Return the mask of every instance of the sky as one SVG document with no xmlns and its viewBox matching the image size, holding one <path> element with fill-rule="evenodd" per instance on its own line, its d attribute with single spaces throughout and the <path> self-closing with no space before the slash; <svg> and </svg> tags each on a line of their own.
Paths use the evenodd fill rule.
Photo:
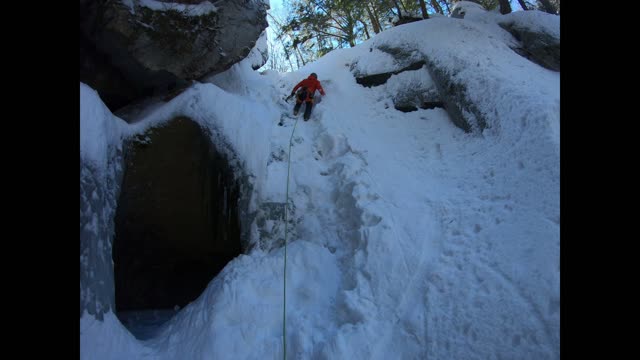
<svg viewBox="0 0 640 360">
<path fill-rule="evenodd" d="M 274 16 L 281 21 L 286 20 L 287 15 L 284 4 L 285 0 L 270 0 L 270 8 L 269 13 Z M 267 17 L 268 25 L 267 32 L 269 41 L 272 42 L 274 47 L 272 51 L 280 52 L 280 53 L 284 54 L 281 45 L 278 43 L 273 43 L 275 38 L 276 38 L 275 30 L 277 27 L 274 23 L 271 17 Z M 510 0 L 511 7 L 513 12 L 521 11 L 522 9 L 518 2 L 514 0 Z M 269 68 L 269 64 L 265 64 L 265 66 L 261 70 Z"/>
<path fill-rule="evenodd" d="M 284 7 L 283 2 L 284 4 L 284 0 L 269 0 L 270 2 L 271 11 L 282 15 L 284 14 L 283 11 Z M 522 9 L 517 1 L 511 0 L 510 1 L 512 11 L 518 11 L 522 10 Z"/>
<path fill-rule="evenodd" d="M 559 359 L 560 276 L 559 137 L 559 73 L 544 69 L 510 50 L 515 40 L 496 23 L 507 19 L 559 37 L 559 17 L 538 12 L 521 12 L 505 15 L 476 11 L 471 4 L 465 19 L 435 18 L 388 30 L 354 48 L 337 50 L 295 72 L 258 74 L 244 61 L 204 83 L 196 84 L 169 102 L 152 104 L 129 124 L 111 114 L 93 89 L 80 83 L 81 160 L 99 169 L 98 184 L 108 181 L 113 152 L 125 139 L 184 114 L 212 131 L 212 142 L 227 141 L 255 180 L 251 209 L 268 220 L 252 229 L 253 250 L 234 259 L 213 279 L 200 297 L 180 311 L 146 340 L 136 339 L 110 311 L 100 320 L 85 312 L 80 319 L 81 359 L 283 359 L 283 223 L 260 204 L 285 202 L 288 167 L 290 207 L 287 252 L 286 329 L 287 357 L 299 359 L 494 359 Z M 392 76 L 384 85 L 366 89 L 355 82 L 354 73 L 370 74 L 399 69 L 399 62 L 378 48 L 382 46 L 404 48 L 417 59 L 426 54 L 467 86 L 467 96 L 488 118 L 488 129 L 467 134 L 453 124 L 444 108 L 403 112 L 394 109 L 394 99 L 413 86 L 430 87 L 434 84 L 425 68 Z M 327 95 L 319 96 L 308 123 L 292 115 L 292 104 L 284 100 L 296 83 L 316 71 Z M 93 221 L 83 226 L 100 226 Z M 80 261 L 94 261 L 90 255 Z"/>
</svg>

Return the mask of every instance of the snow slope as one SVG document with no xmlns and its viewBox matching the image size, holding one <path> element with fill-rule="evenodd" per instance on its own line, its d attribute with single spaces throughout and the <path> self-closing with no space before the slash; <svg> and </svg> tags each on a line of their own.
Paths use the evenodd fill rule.
<svg viewBox="0 0 640 360">
<path fill-rule="evenodd" d="M 119 125 L 123 134 L 135 134 L 180 114 L 218 131 L 234 150 L 256 183 L 252 209 L 259 210 L 264 203 L 285 203 L 288 159 L 290 163 L 290 223 L 287 252 L 286 333 L 288 359 L 559 359 L 559 176 L 559 73 L 547 70 L 517 55 L 508 47 L 514 40 L 496 24 L 504 16 L 492 13 L 477 13 L 462 19 L 439 17 L 393 28 L 352 49 L 336 50 L 295 73 L 258 75 L 246 61 L 202 84 L 197 84 L 165 105 L 155 108 L 131 125 Z M 87 359 L 154 358 L 159 359 L 282 359 L 283 301 L 283 222 L 273 218 L 261 229 L 254 223 L 252 250 L 229 263 L 199 298 L 174 316 L 153 340 L 135 340 L 110 312 L 102 322 L 85 313 L 81 318 L 81 356 Z M 357 84 L 351 71 L 378 72 L 392 70 L 395 60 L 373 49 L 383 44 L 428 55 L 468 85 L 468 95 L 491 121 L 482 133 L 466 133 L 454 126 L 443 108 L 402 113 L 393 108 L 392 97 L 406 82 L 432 82 L 426 69 L 393 75 L 384 86 L 365 88 Z M 292 105 L 283 100 L 297 82 L 316 71 L 327 95 L 319 98 L 309 123 L 291 117 Z M 91 139 L 102 136 L 117 144 L 114 135 L 82 130 L 109 120 L 109 113 L 81 111 L 81 152 L 91 148 Z M 510 20 L 555 30 L 558 17 L 533 11 L 510 15 Z M 91 90 L 81 84 L 81 107 L 99 108 L 102 104 L 86 95 Z"/>
</svg>

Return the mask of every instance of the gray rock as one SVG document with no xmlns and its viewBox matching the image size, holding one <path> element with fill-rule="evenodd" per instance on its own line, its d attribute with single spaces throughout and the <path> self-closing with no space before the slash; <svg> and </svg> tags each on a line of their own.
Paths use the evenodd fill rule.
<svg viewBox="0 0 640 360">
<path fill-rule="evenodd" d="M 182 252 L 169 252 L 174 258 L 164 257 L 173 262 L 175 271 L 196 272 L 204 277 L 189 279 L 194 283 L 187 295 L 195 298 L 232 255 L 231 246 L 237 251 L 248 248 L 255 213 L 250 212 L 250 203 L 253 192 L 253 179 L 243 171 L 243 165 L 226 142 L 215 134 L 220 133 L 214 129 L 204 129 L 189 119 L 179 118 L 115 145 L 109 145 L 107 163 L 100 169 L 80 156 L 80 314 L 87 312 L 101 320 L 106 312 L 142 306 L 150 296 L 162 306 L 168 306 L 181 299 L 151 283 L 160 276 L 167 279 L 178 288 L 188 282 L 179 275 L 149 260 L 142 268 L 136 261 L 143 259 L 154 246 L 170 250 L 175 248 L 176 240 L 183 245 Z M 208 265 L 198 268 L 184 268 L 185 246 L 198 256 L 209 256 L 208 260 L 195 263 Z M 137 283 L 137 287 L 127 293 L 127 284 L 137 279 L 150 280 Z M 118 266 L 127 273 L 127 278 L 118 277 Z M 198 239 L 207 239 L 206 244 Z"/>
<path fill-rule="evenodd" d="M 114 110 L 137 98 L 163 92 L 189 80 L 200 79 L 204 76 L 223 71 L 246 57 L 267 25 L 266 16 L 267 5 L 261 0 L 221 0 L 216 2 L 217 11 L 195 16 L 175 8 L 168 8 L 163 11 L 150 9 L 140 5 L 137 0 L 131 0 L 132 8 L 119 1 L 93 0 L 82 0 L 80 4 L 81 80 L 97 90 L 107 105 Z"/>
<path fill-rule="evenodd" d="M 487 122 L 484 116 L 478 108 L 469 99 L 466 93 L 466 86 L 462 83 L 456 80 L 454 76 L 441 67 L 435 62 L 427 59 L 427 67 L 440 95 L 445 108 L 454 124 L 466 132 L 482 132 L 487 126 Z"/>
<path fill-rule="evenodd" d="M 123 172 L 123 156 L 121 148 L 111 148 L 109 152 L 108 169 L 98 169 L 89 162 L 80 157 L 80 317 L 85 311 L 102 321 L 104 313 L 115 309 L 113 264 L 111 255 L 115 213 L 121 180 Z"/>
<path fill-rule="evenodd" d="M 487 124 L 485 117 L 468 98 L 465 91 L 466 86 L 455 79 L 454 74 L 450 74 L 434 62 L 426 55 L 409 48 L 403 48 L 384 46 L 380 46 L 376 48 L 391 55 L 394 59 L 397 70 L 376 74 L 363 74 L 357 71 L 357 64 L 351 65 L 356 77 L 356 82 L 366 87 L 378 86 L 384 84 L 394 75 L 401 74 L 406 71 L 421 71 L 424 66 L 428 71 L 425 77 L 430 77 L 433 83 L 427 82 L 428 86 L 406 87 L 396 94 L 392 94 L 395 109 L 405 112 L 415 111 L 419 108 L 427 109 L 438 107 L 445 108 L 454 124 L 467 132 L 476 131 L 480 132 L 486 128 Z"/>
<path fill-rule="evenodd" d="M 522 45 L 512 49 L 518 54 L 541 66 L 554 71 L 560 71 L 560 40 L 552 35 L 542 32 L 537 32 L 518 26 L 511 22 L 499 23 L 499 25 L 513 35 L 516 40 Z"/>
<path fill-rule="evenodd" d="M 210 281 L 227 263 L 241 252 L 239 208 L 239 183 L 236 179 L 236 173 L 225 156 L 216 149 L 209 134 L 198 124 L 185 117 L 178 117 L 161 126 L 150 129 L 143 135 L 144 141 L 134 141 L 127 149 L 126 161 L 127 167 L 122 183 L 115 220 L 115 234 L 113 251 L 117 311 L 170 308 L 176 305 L 183 307 L 198 297 Z"/>
<path fill-rule="evenodd" d="M 418 108 L 429 109 L 437 107 L 444 107 L 444 103 L 442 101 L 439 93 L 435 85 L 431 80 L 429 75 L 426 69 L 422 68 L 416 71 L 423 71 L 425 73 L 421 76 L 430 80 L 426 82 L 409 82 L 409 86 L 404 88 L 393 97 L 394 106 L 397 110 L 405 112 L 414 111 L 418 109 Z"/>
<path fill-rule="evenodd" d="M 425 65 L 425 61 L 420 61 L 413 63 L 408 66 L 401 69 L 395 71 L 376 74 L 359 76 L 360 77 L 356 77 L 356 82 L 366 87 L 372 87 L 381 85 L 386 83 L 389 78 L 393 75 L 399 74 L 406 71 L 416 70 L 421 68 Z"/>
</svg>

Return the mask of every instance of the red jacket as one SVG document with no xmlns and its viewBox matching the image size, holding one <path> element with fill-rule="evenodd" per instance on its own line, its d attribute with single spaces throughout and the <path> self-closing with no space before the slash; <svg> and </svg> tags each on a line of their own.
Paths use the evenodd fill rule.
<svg viewBox="0 0 640 360">
<path fill-rule="evenodd" d="M 320 90 L 319 91 L 324 97 L 325 93 L 320 83 L 317 79 L 310 75 L 307 79 L 305 79 L 300 82 L 293 88 L 292 93 L 296 91 L 298 88 L 302 87 L 306 87 L 308 90 L 309 95 L 312 97 L 316 90 Z"/>
</svg>

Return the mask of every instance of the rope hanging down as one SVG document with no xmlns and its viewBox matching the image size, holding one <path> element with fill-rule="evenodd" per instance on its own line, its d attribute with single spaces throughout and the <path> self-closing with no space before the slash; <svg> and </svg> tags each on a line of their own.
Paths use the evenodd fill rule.
<svg viewBox="0 0 640 360">
<path fill-rule="evenodd" d="M 283 291 L 283 353 L 283 359 L 286 360 L 286 276 L 287 254 L 288 223 L 287 212 L 288 214 L 289 192 L 289 184 L 291 160 L 291 153 L 292 141 L 295 130 L 297 125 L 298 119 L 296 118 L 289 142 L 288 164 L 287 173 L 286 195 L 285 210 L 284 214 L 285 226 L 284 254 L 284 271 L 283 276 L 284 280 Z"/>
</svg>

